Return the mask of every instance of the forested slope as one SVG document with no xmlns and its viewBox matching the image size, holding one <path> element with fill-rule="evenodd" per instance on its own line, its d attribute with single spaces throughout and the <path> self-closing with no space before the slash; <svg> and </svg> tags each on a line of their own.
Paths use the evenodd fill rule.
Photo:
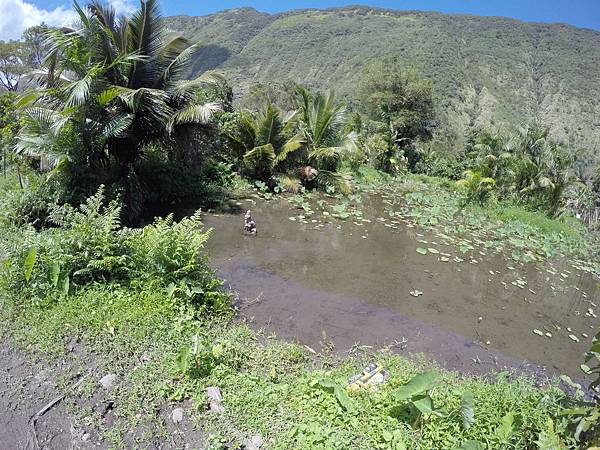
<svg viewBox="0 0 600 450">
<path fill-rule="evenodd" d="M 264 14 L 250 8 L 230 10 L 203 17 L 178 16 L 169 18 L 169 28 L 201 41 L 206 45 L 195 64 L 195 72 L 216 68 L 225 73 L 236 88 L 236 95 L 242 96 L 253 82 L 292 79 L 316 88 L 333 88 L 351 101 L 364 67 L 385 55 L 401 55 L 408 65 L 415 66 L 435 83 L 441 122 L 452 134 L 459 135 L 470 125 L 515 124 L 538 119 L 550 127 L 554 136 L 582 147 L 593 147 L 600 143 L 600 106 L 597 100 L 600 93 L 600 32 L 559 24 L 527 23 L 508 18 L 447 14 L 429 12 L 381 10 L 367 7 L 346 7 L 326 10 L 300 10 L 274 15 Z"/>
</svg>

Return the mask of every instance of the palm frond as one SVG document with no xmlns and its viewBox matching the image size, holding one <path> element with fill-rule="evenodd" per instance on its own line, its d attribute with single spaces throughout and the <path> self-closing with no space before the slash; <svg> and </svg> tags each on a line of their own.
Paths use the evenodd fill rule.
<svg viewBox="0 0 600 450">
<path fill-rule="evenodd" d="M 144 55 L 152 56 L 157 55 L 164 37 L 164 30 L 162 18 L 160 14 L 159 5 L 157 0 L 146 0 L 141 2 L 140 8 L 129 20 L 129 50 Z M 132 72 L 129 78 L 129 87 L 135 88 L 152 85 L 156 73 L 154 72 L 155 68 L 149 63 L 137 63 L 133 65 Z"/>
<path fill-rule="evenodd" d="M 273 177 L 279 186 L 280 186 L 287 192 L 295 194 L 299 192 L 301 185 L 301 180 L 297 177 L 291 176 L 287 174 L 277 174 Z"/>
<path fill-rule="evenodd" d="M 100 134 L 106 138 L 119 138 L 123 137 L 126 131 L 131 125 L 133 121 L 135 116 L 132 114 L 123 113 L 118 115 L 114 117 L 108 122 L 104 126 Z"/>
<path fill-rule="evenodd" d="M 194 123 L 199 124 L 205 124 L 210 122 L 215 112 L 222 110 L 220 103 L 216 102 L 212 102 L 204 104 L 193 104 L 176 111 L 171 117 L 167 126 L 167 131 L 171 133 L 175 125 Z"/>
<path fill-rule="evenodd" d="M 305 139 L 303 135 L 299 133 L 287 141 L 280 149 L 275 159 L 275 165 L 278 165 L 285 161 L 289 155 L 289 154 L 302 147 L 306 143 Z"/>
</svg>

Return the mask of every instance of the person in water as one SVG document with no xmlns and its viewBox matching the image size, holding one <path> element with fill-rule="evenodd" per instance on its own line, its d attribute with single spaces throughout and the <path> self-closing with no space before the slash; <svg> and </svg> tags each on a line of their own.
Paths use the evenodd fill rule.
<svg viewBox="0 0 600 450">
<path fill-rule="evenodd" d="M 256 224 L 255 223 L 251 216 L 251 211 L 249 210 L 248 209 L 244 217 L 244 231 L 249 234 L 255 235 L 257 232 Z"/>
</svg>

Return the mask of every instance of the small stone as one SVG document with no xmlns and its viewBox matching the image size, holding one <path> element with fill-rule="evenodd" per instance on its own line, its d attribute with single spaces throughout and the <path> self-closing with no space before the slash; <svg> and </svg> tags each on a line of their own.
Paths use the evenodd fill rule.
<svg viewBox="0 0 600 450">
<path fill-rule="evenodd" d="M 246 440 L 245 445 L 245 449 L 248 450 L 260 450 L 261 447 L 263 443 L 262 437 L 259 433 Z"/>
<path fill-rule="evenodd" d="M 224 408 L 222 404 L 222 397 L 219 388 L 213 386 L 207 388 L 207 397 L 209 401 L 209 408 L 211 412 L 221 413 L 224 412 Z"/>
<path fill-rule="evenodd" d="M 183 408 L 177 407 L 179 408 L 174 409 L 172 413 L 172 420 L 174 424 L 178 424 L 182 422 L 183 418 L 184 411 Z"/>
<path fill-rule="evenodd" d="M 116 380 L 117 376 L 116 374 L 110 373 L 101 378 L 99 382 L 103 388 L 108 390 L 112 388 L 113 385 Z"/>
</svg>

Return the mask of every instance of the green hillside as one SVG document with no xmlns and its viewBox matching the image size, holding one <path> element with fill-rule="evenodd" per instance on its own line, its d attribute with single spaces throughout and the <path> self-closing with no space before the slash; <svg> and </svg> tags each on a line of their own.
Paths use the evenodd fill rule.
<svg viewBox="0 0 600 450">
<path fill-rule="evenodd" d="M 441 121 L 459 135 L 470 125 L 511 124 L 538 119 L 549 126 L 554 136 L 572 144 L 594 148 L 600 143 L 600 105 L 597 100 L 600 93 L 600 32 L 559 24 L 526 23 L 508 18 L 375 9 L 367 7 L 346 7 L 326 10 L 300 10 L 274 15 L 264 14 L 250 8 L 230 10 L 203 17 L 178 16 L 169 18 L 169 29 L 203 42 L 207 46 L 198 56 L 194 71 L 217 69 L 229 77 L 239 98 L 253 82 L 292 79 L 317 88 L 333 88 L 351 101 L 364 67 L 385 55 L 401 55 L 408 65 L 415 66 L 435 83 Z"/>
</svg>

